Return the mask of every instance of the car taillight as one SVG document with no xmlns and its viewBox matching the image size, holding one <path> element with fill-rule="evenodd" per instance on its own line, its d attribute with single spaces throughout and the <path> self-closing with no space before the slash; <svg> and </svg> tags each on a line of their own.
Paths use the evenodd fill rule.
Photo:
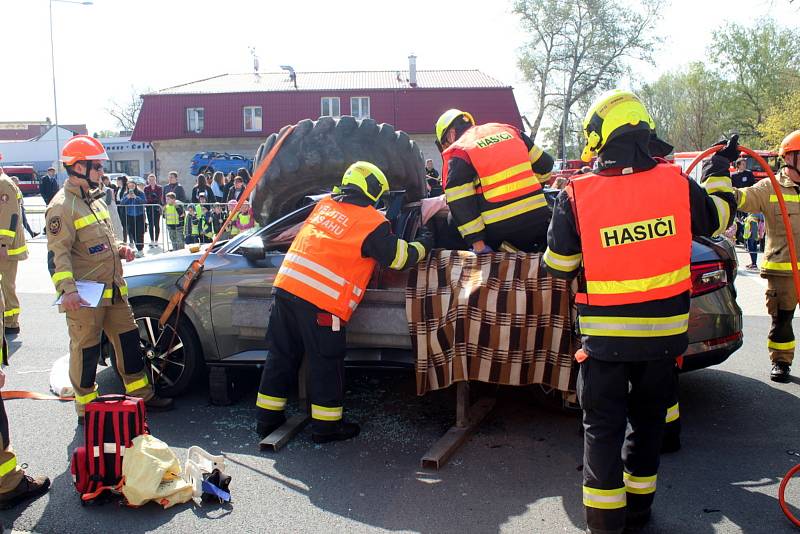
<svg viewBox="0 0 800 534">
<path fill-rule="evenodd" d="M 706 262 L 691 265 L 691 277 L 692 283 L 691 296 L 693 297 L 705 294 L 727 285 L 727 276 L 724 264 L 721 262 Z"/>
</svg>

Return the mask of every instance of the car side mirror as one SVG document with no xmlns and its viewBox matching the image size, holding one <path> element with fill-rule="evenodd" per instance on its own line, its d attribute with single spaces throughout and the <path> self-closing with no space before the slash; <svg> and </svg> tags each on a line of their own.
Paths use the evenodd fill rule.
<svg viewBox="0 0 800 534">
<path fill-rule="evenodd" d="M 248 260 L 254 262 L 264 260 L 266 257 L 266 252 L 260 239 L 256 240 L 250 239 L 240 247 L 242 255 Z"/>
</svg>

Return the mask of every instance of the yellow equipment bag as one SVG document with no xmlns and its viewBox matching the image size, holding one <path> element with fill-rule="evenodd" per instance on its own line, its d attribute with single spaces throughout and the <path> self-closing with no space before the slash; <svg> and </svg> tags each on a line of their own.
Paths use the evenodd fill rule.
<svg viewBox="0 0 800 534">
<path fill-rule="evenodd" d="M 122 466 L 123 480 L 122 492 L 130 506 L 139 506 L 149 501 L 154 501 L 166 508 L 189 501 L 192 497 L 193 488 L 190 484 L 181 478 L 181 468 L 177 457 L 164 442 L 150 435 L 146 434 L 134 438 L 131 447 L 125 449 Z"/>
</svg>

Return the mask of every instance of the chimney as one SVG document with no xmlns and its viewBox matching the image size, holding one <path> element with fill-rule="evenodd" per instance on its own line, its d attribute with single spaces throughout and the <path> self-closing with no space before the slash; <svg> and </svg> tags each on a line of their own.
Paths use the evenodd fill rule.
<svg viewBox="0 0 800 534">
<path fill-rule="evenodd" d="M 417 76 L 416 61 L 416 57 L 413 53 L 408 56 L 409 66 L 409 85 L 412 87 L 417 87 Z"/>
</svg>

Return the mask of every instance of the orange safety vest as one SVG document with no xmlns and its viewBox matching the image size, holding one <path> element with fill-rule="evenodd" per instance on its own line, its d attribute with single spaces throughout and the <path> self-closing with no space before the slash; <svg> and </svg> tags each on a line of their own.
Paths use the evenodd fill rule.
<svg viewBox="0 0 800 534">
<path fill-rule="evenodd" d="M 692 239 L 688 181 L 677 166 L 669 164 L 659 164 L 651 170 L 636 173 L 611 176 L 589 174 L 573 178 L 567 189 L 574 210 L 582 245 L 582 254 L 586 292 L 576 294 L 576 303 L 603 306 L 633 304 L 676 296 L 692 288 L 690 271 Z"/>
<path fill-rule="evenodd" d="M 274 285 L 327 311 L 346 322 L 361 301 L 376 264 L 375 259 L 363 257 L 361 253 L 362 245 L 367 236 L 386 221 L 385 217 L 372 207 L 361 207 L 327 198 L 319 202 L 305 222 L 287 253 L 275 279 Z"/>
<path fill-rule="evenodd" d="M 489 123 L 481 125 L 473 126 L 463 133 L 461 137 L 443 152 L 442 186 L 446 187 L 449 159 L 454 151 L 466 152 L 479 177 L 478 191 L 487 202 L 495 203 L 524 197 L 541 190 L 541 186 L 533 172 L 527 147 L 516 129 L 509 125 L 497 123 Z"/>
</svg>

